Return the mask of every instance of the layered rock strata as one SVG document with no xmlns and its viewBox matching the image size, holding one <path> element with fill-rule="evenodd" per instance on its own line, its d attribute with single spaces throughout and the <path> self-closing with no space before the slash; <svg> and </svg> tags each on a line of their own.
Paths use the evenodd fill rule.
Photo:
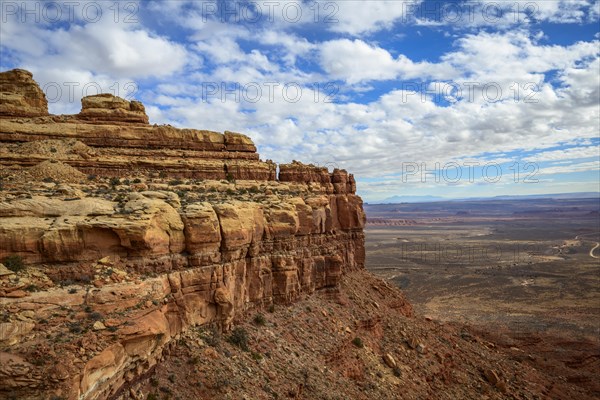
<svg viewBox="0 0 600 400">
<path fill-rule="evenodd" d="M 276 303 L 288 303 L 320 289 L 335 289 L 343 272 L 364 267 L 364 214 L 353 177 L 341 169 L 330 173 L 327 169 L 298 163 L 277 166 L 271 161 L 261 161 L 251 140 L 246 135 L 149 125 L 143 104 L 106 95 L 84 97 L 79 115 L 48 115 L 46 97 L 26 70 L 0 72 L 0 186 L 0 258 L 9 268 L 0 268 L 0 393 L 30 400 L 45 395 L 76 399 L 106 399 L 115 397 L 122 389 L 152 369 L 172 348 L 180 336 L 192 326 L 213 323 L 226 330 L 246 312 Z"/>
</svg>

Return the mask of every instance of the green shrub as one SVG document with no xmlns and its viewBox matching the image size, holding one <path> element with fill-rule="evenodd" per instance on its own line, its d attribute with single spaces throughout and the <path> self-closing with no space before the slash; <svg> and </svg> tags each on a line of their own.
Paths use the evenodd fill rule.
<svg viewBox="0 0 600 400">
<path fill-rule="evenodd" d="M 18 272 L 23 270 L 25 267 L 24 263 L 21 256 L 17 255 L 12 255 L 5 258 L 4 257 L 3 263 L 5 267 L 14 272 Z"/>
<path fill-rule="evenodd" d="M 247 331 L 243 328 L 237 326 L 232 332 L 228 339 L 229 342 L 234 345 L 245 351 L 249 351 L 248 344 L 248 335 Z"/>
<path fill-rule="evenodd" d="M 359 348 L 363 348 L 364 346 L 364 344 L 361 338 L 359 337 L 355 337 L 352 341 L 352 342 L 355 346 Z"/>
<path fill-rule="evenodd" d="M 253 320 L 256 325 L 263 326 L 266 324 L 266 318 L 261 314 L 257 314 L 254 318 L 254 320 Z"/>
<path fill-rule="evenodd" d="M 119 178 L 117 177 L 112 177 L 109 182 L 110 182 L 111 187 L 112 186 L 116 186 L 120 184 L 121 182 Z"/>
<path fill-rule="evenodd" d="M 200 331 L 200 336 L 204 342 L 208 345 L 212 347 L 218 347 L 220 343 L 221 338 L 221 334 L 219 330 L 213 324 L 211 326 L 204 328 Z"/>
<path fill-rule="evenodd" d="M 83 332 L 83 328 L 79 322 L 70 322 L 72 323 L 68 323 L 69 331 L 72 333 L 77 333 L 75 334 L 81 333 Z"/>
<path fill-rule="evenodd" d="M 89 318 L 95 321 L 99 321 L 103 319 L 103 317 L 101 313 L 97 312 L 94 311 L 89 314 Z"/>
</svg>

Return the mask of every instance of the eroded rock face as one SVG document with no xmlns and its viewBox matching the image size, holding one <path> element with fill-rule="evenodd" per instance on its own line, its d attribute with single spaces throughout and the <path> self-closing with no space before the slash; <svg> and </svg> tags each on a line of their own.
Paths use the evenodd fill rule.
<svg viewBox="0 0 600 400">
<path fill-rule="evenodd" d="M 148 124 L 148 117 L 145 112 L 145 108 L 142 103 L 135 101 L 128 101 L 110 94 L 99 94 L 97 95 L 89 96 L 82 98 L 82 109 L 78 117 L 85 120 L 100 121 L 116 122 L 137 123 Z"/>
<path fill-rule="evenodd" d="M 181 334 L 195 326 L 214 323 L 226 331 L 247 313 L 277 303 L 288 303 L 322 288 L 335 289 L 345 271 L 363 268 L 365 255 L 363 229 L 365 217 L 352 174 L 296 163 L 282 166 L 278 181 L 274 162 L 261 162 L 252 141 L 246 135 L 150 126 L 142 105 L 105 95 L 84 98 L 82 112 L 76 116 L 53 116 L 16 120 L 13 114 L 0 114 L 0 165 L 7 171 L 4 190 L 0 194 L 0 260 L 17 256 L 26 265 L 25 271 L 5 271 L 0 277 L 0 310 L 6 317 L 0 324 L 0 352 L 10 357 L 10 366 L 0 369 L 0 375 L 21 398 L 39 398 L 41 393 L 76 399 L 107 399 L 150 370 L 168 353 Z M 56 161 L 95 176 L 68 183 L 41 181 L 43 174 L 27 175 L 29 166 Z M 10 72 L 0 74 L 3 80 L 27 78 L 27 74 Z M 32 362 L 43 352 L 46 362 Z M 52 368 L 59 360 L 64 370 Z M 53 374 L 49 381 L 35 378 Z"/>
<path fill-rule="evenodd" d="M 32 74 L 28 71 L 20 69 L 16 69 L 6 72 L 0 73 L 0 116 L 15 117 L 35 117 L 48 115 L 48 104 L 45 95 L 34 80 Z"/>
</svg>

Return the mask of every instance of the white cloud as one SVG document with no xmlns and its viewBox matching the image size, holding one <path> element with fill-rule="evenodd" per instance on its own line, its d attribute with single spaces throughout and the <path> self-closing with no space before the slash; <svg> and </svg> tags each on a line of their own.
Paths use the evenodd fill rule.
<svg viewBox="0 0 600 400">
<path fill-rule="evenodd" d="M 322 67 L 332 78 L 343 80 L 352 85 L 363 81 L 374 80 L 387 80 L 399 78 L 409 79 L 414 78 L 425 78 L 448 75 L 451 71 L 450 65 L 437 65 L 427 62 L 420 62 L 416 63 L 402 54 L 395 58 L 385 49 L 370 45 L 361 40 L 340 39 L 324 42 L 320 47 L 320 62 Z"/>
<path fill-rule="evenodd" d="M 600 147 L 596 146 L 589 146 L 585 147 L 579 147 L 548 151 L 544 151 L 527 157 L 525 159 L 532 162 L 553 161 L 554 162 L 564 160 L 569 160 L 591 158 L 595 157 L 600 159 Z"/>
<path fill-rule="evenodd" d="M 302 38 L 295 35 L 276 31 L 271 29 L 259 33 L 256 38 L 262 44 L 274 46 L 281 46 L 286 51 L 282 58 L 286 65 L 293 66 L 299 57 L 307 57 L 313 51 L 317 49 L 317 45 L 310 42 L 305 38 Z"/>
<path fill-rule="evenodd" d="M 412 18 L 411 16 L 415 9 L 422 1 L 372 1 L 368 2 L 354 1 L 342 1 L 326 2 L 320 4 L 328 8 L 320 11 L 322 21 L 328 16 L 329 29 L 335 32 L 346 33 L 354 35 L 369 33 L 392 28 L 395 23 L 402 22 L 406 22 L 406 18 Z"/>
<path fill-rule="evenodd" d="M 499 30 L 503 30 L 520 26 L 533 26 L 537 23 L 541 22 L 562 23 L 580 23 L 598 21 L 600 5 L 597 0 L 559 0 L 539 1 L 519 0 L 507 2 L 480 0 L 476 1 L 454 2 L 434 2 L 414 13 L 414 23 L 419 26 L 440 27 L 445 26 L 459 28 L 475 28 L 488 27 Z"/>
<path fill-rule="evenodd" d="M 36 22 L 35 15 L 22 19 L 17 15 L 5 15 L 6 21 L 0 24 L 2 39 L 1 46 L 3 54 L 9 53 L 12 63 L 32 71 L 41 87 L 47 89 L 50 111 L 54 113 L 78 113 L 82 96 L 104 92 L 130 98 L 135 97 L 138 91 L 135 81 L 141 78 L 164 78 L 180 70 L 187 64 L 192 64 L 196 61 L 193 54 L 189 54 L 183 45 L 147 31 L 139 23 L 126 19 L 129 15 L 124 10 L 125 5 L 119 4 L 120 9 L 108 9 L 95 1 L 93 11 L 100 7 L 101 13 L 96 14 L 84 13 L 86 3 L 77 3 L 80 8 L 73 9 L 74 22 L 69 25 L 50 23 L 43 17 Z M 63 10 L 63 18 L 70 18 L 67 12 Z M 130 2 L 132 6 L 138 3 Z"/>
<path fill-rule="evenodd" d="M 593 171 L 600 172 L 600 161 L 590 161 L 592 162 L 579 163 L 575 163 L 570 165 L 562 166 L 554 166 L 541 168 L 539 172 L 540 175 L 551 175 L 568 173 L 572 173 Z"/>
</svg>

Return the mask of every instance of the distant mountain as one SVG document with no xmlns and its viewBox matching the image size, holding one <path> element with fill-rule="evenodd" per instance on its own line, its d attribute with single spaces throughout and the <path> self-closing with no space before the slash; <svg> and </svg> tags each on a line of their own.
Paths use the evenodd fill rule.
<svg viewBox="0 0 600 400">
<path fill-rule="evenodd" d="M 428 196 L 393 196 L 385 199 L 378 203 L 382 204 L 386 204 L 407 203 L 419 203 L 432 202 L 445 201 L 450 199 L 437 196 L 432 196 L 426 195 Z"/>
<path fill-rule="evenodd" d="M 433 196 L 429 195 L 423 196 L 414 196 L 410 195 L 406 196 L 393 196 L 378 202 L 373 202 L 370 204 L 389 204 L 412 203 L 422 203 L 448 201 L 483 201 L 506 200 L 548 199 L 570 199 L 593 198 L 600 198 L 600 192 L 575 192 L 573 193 L 541 194 L 529 195 L 503 195 L 491 197 L 452 198 L 446 198 L 438 196 Z"/>
</svg>

